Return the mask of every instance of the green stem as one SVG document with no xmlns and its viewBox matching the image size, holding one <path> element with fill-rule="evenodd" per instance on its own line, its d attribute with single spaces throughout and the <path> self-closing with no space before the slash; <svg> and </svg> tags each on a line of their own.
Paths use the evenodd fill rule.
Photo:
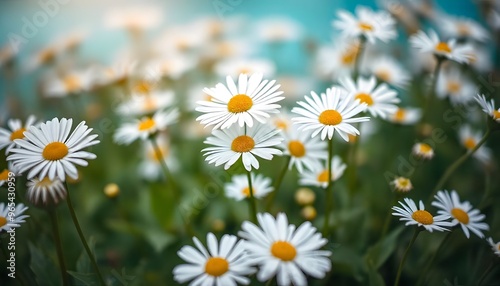
<svg viewBox="0 0 500 286">
<path fill-rule="evenodd" d="M 474 147 L 474 148 L 469 151 L 468 151 L 460 157 L 451 165 L 448 168 L 438 182 L 435 187 L 429 199 L 430 201 L 433 198 L 437 191 L 441 189 L 447 181 L 451 175 L 455 172 L 456 169 L 460 166 L 470 157 L 485 143 L 488 138 L 490 134 L 490 129 L 487 129 L 486 133 L 484 135 L 480 141 Z"/>
<path fill-rule="evenodd" d="M 358 51 L 356 57 L 355 64 L 354 68 L 353 75 L 354 80 L 356 80 L 360 73 L 360 69 L 362 60 L 362 57 L 364 52 L 367 39 L 363 36 L 360 36 L 360 39 Z"/>
<path fill-rule="evenodd" d="M 175 183 L 174 178 L 169 170 L 169 169 L 164 159 L 164 157 L 158 144 L 156 136 L 153 136 L 149 138 L 151 142 L 158 161 L 160 162 L 160 165 L 165 176 L 168 184 L 170 185 L 175 199 L 177 201 L 179 201 L 180 197 L 180 195 L 177 188 L 177 184 Z"/>
<path fill-rule="evenodd" d="M 402 271 L 409 252 L 417 237 L 421 230 L 419 227 L 416 227 L 412 238 L 409 243 L 408 246 L 405 251 L 402 259 L 399 265 L 395 282 L 394 281 L 394 286 L 398 286 Z"/>
<path fill-rule="evenodd" d="M 431 257 L 426 264 L 424 269 L 419 276 L 419 277 L 416 284 L 414 285 L 421 285 L 421 283 L 425 283 L 425 279 L 430 268 L 433 264 L 437 256 L 437 255 L 450 239 L 453 233 L 453 229 L 447 233 L 447 234 L 440 244 L 436 251 L 434 251 Z"/>
<path fill-rule="evenodd" d="M 67 269 L 66 264 L 64 258 L 62 245 L 61 240 L 59 233 L 59 228 L 58 221 L 56 213 L 54 209 L 48 210 L 48 211 L 51 221 L 53 234 L 57 253 L 61 275 L 61 278 L 64 286 L 70 285 L 67 273 Z"/>
<path fill-rule="evenodd" d="M 95 259 L 95 258 L 90 249 L 81 228 L 71 201 L 70 194 L 66 181 L 65 184 L 67 191 L 67 197 L 66 199 L 67 203 L 70 213 L 71 217 L 76 228 L 80 239 L 90 260 L 95 272 L 97 273 L 99 280 L 101 285 L 106 285 L 103 278 Z"/>
<path fill-rule="evenodd" d="M 291 156 L 287 156 L 285 164 L 278 177 L 275 181 L 275 183 L 273 186 L 273 191 L 269 196 L 268 201 L 266 207 L 266 208 L 269 212 L 273 204 L 273 202 L 277 194 L 288 168 L 291 158 Z"/>
<path fill-rule="evenodd" d="M 328 163 L 327 161 L 328 169 L 328 185 L 325 191 L 326 191 L 325 208 L 325 213 L 323 229 L 323 237 L 327 237 L 328 236 L 329 226 L 329 220 L 332 209 L 332 189 L 331 191 L 332 183 L 332 169 L 333 147 L 333 138 L 328 141 Z"/>
<path fill-rule="evenodd" d="M 392 206 L 393 206 L 397 203 L 398 199 L 398 197 L 397 193 L 395 194 L 394 194 L 388 213 L 385 219 L 381 234 L 380 239 L 381 240 L 384 238 L 388 231 L 392 216 Z"/>
<path fill-rule="evenodd" d="M 421 119 L 421 123 L 423 123 L 427 121 L 430 113 L 430 109 L 432 106 L 436 92 L 436 87 L 440 69 L 441 69 L 442 63 L 444 62 L 445 58 L 441 57 L 436 57 L 437 62 L 434 71 L 432 81 L 429 92 L 428 93 L 428 97 L 426 101 L 425 102 L 424 108 L 423 115 Z"/>
<path fill-rule="evenodd" d="M 248 200 L 249 202 L 250 216 L 251 220 L 255 223 L 257 222 L 257 211 L 256 204 L 253 192 L 252 182 L 251 175 L 251 171 L 247 171 L 247 175 L 249 191 L 249 196 Z"/>
<path fill-rule="evenodd" d="M 478 280 L 477 284 L 475 285 L 480 286 L 482 283 L 486 278 L 490 272 L 498 265 L 492 260 L 489 265 Z"/>
<path fill-rule="evenodd" d="M 351 144 L 348 156 L 349 164 L 350 168 L 349 175 L 349 192 L 351 199 L 352 199 L 357 182 L 357 168 L 356 164 L 357 158 L 357 154 L 359 147 L 360 135 L 357 135 L 353 144 Z M 356 127 L 359 131 L 360 125 L 358 122 Z"/>
</svg>

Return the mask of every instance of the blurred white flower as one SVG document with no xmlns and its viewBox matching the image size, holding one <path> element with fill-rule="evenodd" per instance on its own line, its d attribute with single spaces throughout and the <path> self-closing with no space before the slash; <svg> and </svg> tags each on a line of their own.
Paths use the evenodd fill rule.
<svg viewBox="0 0 500 286">
<path fill-rule="evenodd" d="M 104 21 L 105 26 L 109 28 L 118 28 L 126 30 L 133 33 L 141 33 L 147 30 L 157 27 L 161 22 L 163 15 L 162 11 L 159 7 L 153 6 L 140 5 L 138 6 L 114 7 L 106 13 Z"/>
<path fill-rule="evenodd" d="M 76 70 L 70 71 L 62 75 L 54 75 L 50 76 L 45 80 L 44 85 L 44 95 L 48 97 L 62 97 L 70 95 L 79 94 L 86 91 L 90 90 L 93 86 L 96 81 L 94 70 L 89 68 L 89 69 L 80 70 Z"/>
<path fill-rule="evenodd" d="M 459 141 L 469 152 L 477 146 L 483 136 L 482 131 L 473 131 L 469 125 L 462 125 L 459 130 Z M 474 157 L 484 164 L 489 164 L 492 162 L 493 158 L 492 150 L 484 145 L 483 145 L 478 148 L 473 155 Z"/>
<path fill-rule="evenodd" d="M 303 28 L 299 23 L 292 19 L 283 17 L 275 16 L 275 17 L 259 20 L 255 28 L 256 30 L 255 32 L 257 37 L 263 41 L 272 43 L 277 42 L 284 42 L 293 41 L 297 40 L 301 38 L 303 33 Z"/>
<path fill-rule="evenodd" d="M 392 115 L 388 117 L 388 120 L 394 123 L 408 125 L 414 124 L 418 122 L 420 120 L 421 116 L 421 110 L 418 108 L 407 107 L 403 108 L 399 107 Z"/>
<path fill-rule="evenodd" d="M 410 81 L 411 77 L 407 71 L 403 67 L 400 62 L 392 57 L 385 55 L 380 56 L 375 56 L 369 59 L 366 66 L 369 73 L 374 75 L 381 81 L 385 82 L 396 87 L 405 87 L 408 83 Z"/>
<path fill-rule="evenodd" d="M 417 34 L 411 36 L 409 41 L 415 48 L 419 50 L 423 53 L 432 53 L 437 56 L 443 57 L 460 63 L 468 63 L 469 61 L 467 54 L 472 48 L 471 46 L 467 45 L 458 45 L 454 39 L 450 40 L 446 42 L 441 40 L 438 35 L 434 30 L 430 29 L 428 34 L 420 30 Z"/>
<path fill-rule="evenodd" d="M 301 185 L 312 186 L 316 186 L 324 188 L 327 188 L 329 175 L 328 168 L 328 164 L 327 160 L 323 160 L 322 164 L 310 170 L 305 170 L 302 174 L 301 172 L 299 182 Z M 338 180 L 343 174 L 347 166 L 342 160 L 339 156 L 335 155 L 332 159 L 331 180 L 334 181 Z"/>
<path fill-rule="evenodd" d="M 236 201 L 240 201 L 249 197 L 250 193 L 247 175 L 243 174 L 244 175 L 233 175 L 230 182 L 224 185 L 225 194 L 227 197 L 235 199 Z M 271 187 L 271 179 L 263 176 L 264 175 L 251 173 L 252 187 L 252 193 L 254 198 L 259 199 L 265 197 L 269 193 L 273 191 L 273 187 Z"/>
<path fill-rule="evenodd" d="M 451 67 L 447 69 L 441 69 L 437 82 L 436 89 L 437 96 L 442 99 L 447 97 L 453 105 L 459 104 L 465 104 L 473 100 L 474 96 L 477 92 L 477 87 L 472 80 L 457 68 Z"/>
<path fill-rule="evenodd" d="M 215 71 L 220 77 L 224 77 L 228 75 L 232 77 L 236 77 L 241 74 L 245 74 L 250 75 L 256 73 L 262 73 L 264 77 L 271 77 L 275 75 L 276 68 L 273 62 L 265 59 L 246 59 L 240 58 L 238 59 L 231 59 L 227 60 L 217 63 L 215 67 Z"/>
<path fill-rule="evenodd" d="M 441 30 L 446 37 L 453 38 L 460 38 L 471 39 L 480 42 L 486 42 L 490 37 L 489 32 L 484 28 L 477 22 L 469 18 L 461 17 L 456 17 L 448 15 L 438 15 L 437 25 Z"/>
</svg>

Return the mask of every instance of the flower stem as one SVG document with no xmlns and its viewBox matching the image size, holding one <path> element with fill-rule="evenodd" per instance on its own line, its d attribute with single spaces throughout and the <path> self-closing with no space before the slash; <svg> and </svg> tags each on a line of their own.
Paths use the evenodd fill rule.
<svg viewBox="0 0 500 286">
<path fill-rule="evenodd" d="M 398 286 L 402 271 L 403 268 L 408 255 L 409 251 L 414 243 L 417 237 L 421 230 L 419 227 L 416 227 L 412 238 L 409 243 L 408 246 L 405 251 L 402 259 L 399 265 L 395 282 L 394 281 L 394 286 Z"/>
<path fill-rule="evenodd" d="M 360 36 L 360 39 L 358 51 L 356 57 L 354 68 L 353 75 L 354 80 L 356 80 L 360 73 L 362 58 L 365 48 L 366 42 L 367 40 L 365 36 Z"/>
<path fill-rule="evenodd" d="M 271 209 L 274 200 L 280 187 L 284 177 L 288 169 L 289 164 L 291 159 L 291 156 L 287 156 L 285 164 L 274 184 L 273 187 L 273 191 L 269 196 L 266 208 L 268 211 Z"/>
<path fill-rule="evenodd" d="M 174 178 L 170 172 L 158 143 L 157 140 L 156 136 L 151 136 L 150 139 L 158 161 L 159 161 L 163 172 L 166 178 L 167 182 L 167 184 L 170 184 L 174 197 L 175 201 L 179 201 L 180 197 L 178 190 L 177 185 L 174 180 Z"/>
<path fill-rule="evenodd" d="M 434 71 L 432 81 L 429 92 L 428 93 L 428 97 L 426 101 L 425 102 L 424 108 L 423 115 L 421 119 L 421 123 L 423 123 L 427 121 L 430 113 L 430 109 L 432 106 L 436 92 L 436 87 L 440 69 L 445 59 L 442 57 L 436 57 L 437 62 Z"/>
<path fill-rule="evenodd" d="M 95 272 L 97 273 L 99 280 L 101 285 L 106 285 L 103 279 L 102 275 L 96 262 L 95 258 L 90 249 L 81 228 L 71 201 L 70 194 L 69 190 L 68 189 L 67 184 L 65 181 L 65 186 L 68 191 L 67 190 L 67 197 L 66 199 L 67 203 L 70 213 L 71 217 L 76 228 L 80 239 L 90 260 Z"/>
<path fill-rule="evenodd" d="M 329 222 L 330 214 L 332 210 L 332 192 L 331 188 L 333 184 L 332 183 L 332 169 L 333 147 L 333 138 L 328 141 L 328 163 L 327 161 L 328 168 L 328 184 L 326 190 L 325 209 L 325 213 L 323 229 L 323 237 L 327 237 L 328 236 L 329 226 Z"/>
<path fill-rule="evenodd" d="M 388 213 L 385 219 L 381 234 L 380 239 L 381 240 L 384 238 L 388 231 L 392 216 L 392 206 L 394 206 L 397 202 L 399 197 L 397 193 L 395 194 L 394 195 Z"/>
<path fill-rule="evenodd" d="M 59 229 L 57 217 L 55 210 L 52 209 L 47 211 L 50 217 L 51 221 L 53 234 L 59 262 L 59 264 L 61 275 L 62 282 L 64 286 L 70 285 L 67 273 L 67 269 L 66 264 L 64 258 L 61 240 L 59 233 Z"/>
<path fill-rule="evenodd" d="M 498 265 L 492 260 L 486 269 L 478 280 L 477 284 L 475 285 L 479 286 L 483 284 L 482 283 L 486 278 L 488 275 L 494 268 L 494 267 Z"/>
<path fill-rule="evenodd" d="M 427 273 L 434 262 L 437 255 L 443 247 L 447 244 L 451 237 L 453 233 L 453 229 L 449 232 L 448 232 L 444 239 L 441 242 L 439 246 L 436 251 L 434 251 L 431 257 L 426 264 L 424 269 L 419 276 L 419 277 L 416 284 L 414 285 L 421 285 L 423 282 L 425 285 L 425 281 L 427 274 Z"/>
<path fill-rule="evenodd" d="M 441 189 L 447 181 L 451 175 L 455 172 L 456 169 L 460 166 L 480 148 L 486 141 L 491 133 L 489 127 L 486 132 L 480 141 L 474 147 L 474 148 L 469 151 L 468 151 L 456 160 L 453 164 L 449 166 L 445 172 L 436 185 L 433 192 L 428 200 L 432 200 L 437 191 Z"/>
<path fill-rule="evenodd" d="M 257 221 L 257 211 L 256 204 L 253 192 L 253 189 L 251 175 L 251 171 L 247 171 L 247 175 L 249 191 L 249 195 L 248 202 L 249 200 L 250 217 L 252 221 L 252 222 L 256 223 Z"/>
</svg>

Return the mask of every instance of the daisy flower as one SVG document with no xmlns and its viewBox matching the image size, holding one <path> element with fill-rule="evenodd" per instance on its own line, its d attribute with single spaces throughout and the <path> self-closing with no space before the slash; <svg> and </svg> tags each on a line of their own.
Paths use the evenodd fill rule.
<svg viewBox="0 0 500 286">
<path fill-rule="evenodd" d="M 486 42 L 490 37 L 489 32 L 477 22 L 469 18 L 461 17 L 455 17 L 447 15 L 442 15 L 444 16 L 442 20 L 438 21 L 438 25 L 442 31 L 447 37 L 452 38 L 471 39 L 480 42 Z"/>
<path fill-rule="evenodd" d="M 488 241 L 494 253 L 495 254 L 500 257 L 500 241 L 496 243 L 495 243 L 491 237 L 487 239 L 489 240 Z"/>
<path fill-rule="evenodd" d="M 173 101 L 174 97 L 174 93 L 171 91 L 153 91 L 152 93 L 144 94 L 133 94 L 130 99 L 120 104 L 116 109 L 117 113 L 123 116 L 135 116 L 155 113 L 159 110 L 164 109 L 171 105 Z"/>
<path fill-rule="evenodd" d="M 31 126 L 28 130 L 24 132 L 25 138 L 15 140 L 17 147 L 11 150 L 11 154 L 7 158 L 19 173 L 29 171 L 27 178 L 30 179 L 36 176 L 43 180 L 47 175 L 51 181 L 57 177 L 63 182 L 67 176 L 73 179 L 78 179 L 78 172 L 75 165 L 86 166 L 89 164 L 86 160 L 97 158 L 95 154 L 81 150 L 88 147 L 99 143 L 96 134 L 89 135 L 93 129 L 88 127 L 83 120 L 70 134 L 73 120 L 64 118 L 61 119 L 55 118 L 50 121 L 40 124 L 39 127 Z"/>
<path fill-rule="evenodd" d="M 188 72 L 189 70 L 193 69 L 196 63 L 189 57 L 182 55 L 175 55 L 171 54 L 167 56 L 160 59 L 153 60 L 152 62 L 148 63 L 145 69 L 146 73 L 150 74 L 154 78 L 159 81 L 163 78 L 169 78 L 174 80 L 178 80 L 182 76 Z"/>
<path fill-rule="evenodd" d="M 284 140 L 281 146 L 284 151 L 284 155 L 290 156 L 289 171 L 295 165 L 299 173 L 304 172 L 304 167 L 310 170 L 315 169 L 321 166 L 320 160 L 328 156 L 326 149 L 327 145 L 324 141 L 322 141 L 317 137 L 311 137 L 311 132 L 302 132 L 298 131 L 298 127 L 295 125 L 286 133 L 284 133 Z"/>
<path fill-rule="evenodd" d="M 205 160 L 210 164 L 214 163 L 216 167 L 224 164 L 224 169 L 228 169 L 241 157 L 245 169 L 249 171 L 259 168 L 259 163 L 255 156 L 268 160 L 272 160 L 273 155 L 282 155 L 282 153 L 277 147 L 284 139 L 278 136 L 279 130 L 273 129 L 266 125 L 260 124 L 250 128 L 245 127 L 233 126 L 228 129 L 220 130 L 213 130 L 212 137 L 208 137 L 203 143 L 215 146 L 209 147 L 202 150 L 204 156 L 207 156 Z"/>
<path fill-rule="evenodd" d="M 469 61 L 469 65 L 477 71 L 482 73 L 486 73 L 492 71 L 493 61 L 491 55 L 492 55 L 491 50 L 483 45 L 471 44 L 471 49 L 466 52 Z"/>
<path fill-rule="evenodd" d="M 337 14 L 339 19 L 332 23 L 334 27 L 340 30 L 343 36 L 350 38 L 354 38 L 364 36 L 370 43 L 374 43 L 378 39 L 384 42 L 394 39 L 397 35 L 395 27 L 396 22 L 386 11 L 378 11 L 376 12 L 367 7 L 361 6 L 357 6 L 354 15 L 345 10 L 340 10 Z"/>
<path fill-rule="evenodd" d="M 156 139 L 161 155 L 161 159 L 158 158 L 157 151 L 152 144 L 145 144 L 142 146 L 143 156 L 144 159 L 139 163 L 138 167 L 138 171 L 142 176 L 144 178 L 148 180 L 156 180 L 163 177 L 163 172 L 160 160 L 162 160 L 166 163 L 171 171 L 175 171 L 178 167 L 178 163 L 175 159 L 172 153 L 171 147 L 166 136 L 160 136 L 164 134 L 160 134 Z"/>
<path fill-rule="evenodd" d="M 23 203 L 16 204 L 14 212 L 10 212 L 8 205 L 2 202 L 0 204 L 0 233 L 3 231 L 9 231 L 14 228 L 20 227 L 20 224 L 25 222 L 25 219 L 30 216 L 22 214 L 28 209 Z M 10 217 L 9 215 L 13 213 Z"/>
<path fill-rule="evenodd" d="M 96 84 L 100 86 L 105 86 L 115 84 L 122 85 L 126 84 L 133 75 L 134 70 L 136 66 L 136 62 L 126 61 L 128 60 L 123 60 L 108 67 L 100 67 L 99 75 L 96 79 Z"/>
<path fill-rule="evenodd" d="M 373 75 L 380 80 L 396 87 L 403 87 L 407 85 L 411 78 L 408 72 L 401 66 L 400 62 L 392 57 L 383 55 L 375 57 L 368 63 L 367 68 L 368 72 Z"/>
<path fill-rule="evenodd" d="M 310 170 L 306 170 L 300 174 L 300 178 L 299 183 L 302 185 L 310 185 L 325 188 L 328 186 L 328 165 L 325 159 L 324 166 Z M 347 166 L 348 165 L 344 164 L 339 156 L 334 156 L 332 159 L 331 179 L 334 181 L 338 180 L 343 174 Z"/>
<path fill-rule="evenodd" d="M 321 139 L 324 140 L 328 135 L 328 139 L 331 140 L 336 130 L 345 141 L 349 141 L 348 134 L 357 135 L 361 133 L 351 124 L 354 123 L 368 121 L 370 117 L 362 117 L 352 118 L 366 109 L 367 105 L 353 100 L 353 95 L 347 93 L 343 88 L 333 87 L 326 90 L 326 94 L 317 95 L 314 91 L 311 91 L 311 97 L 305 96 L 305 101 L 300 101 L 296 103 L 301 107 L 293 107 L 292 112 L 301 116 L 292 118 L 293 123 L 299 125 L 299 130 L 313 130 L 312 138 L 321 133 Z"/>
<path fill-rule="evenodd" d="M 471 47 L 464 45 L 457 45 L 455 40 L 450 40 L 446 42 L 442 41 L 434 30 L 429 30 L 428 34 L 420 30 L 419 32 L 412 36 L 409 41 L 414 47 L 418 49 L 424 53 L 432 53 L 438 57 L 443 57 L 455 61 L 459 63 L 465 63 L 469 62 L 467 54 Z"/>
<path fill-rule="evenodd" d="M 466 237 L 470 238 L 470 230 L 479 237 L 484 238 L 482 231 L 486 231 L 489 230 L 489 226 L 485 223 L 481 222 L 486 216 L 482 214 L 477 209 L 473 209 L 472 205 L 468 201 L 460 202 L 459 196 L 455 190 L 451 191 L 451 195 L 448 191 L 444 190 L 445 191 L 439 191 L 435 197 L 437 201 L 432 202 L 432 205 L 440 209 L 437 214 L 447 215 L 451 217 L 453 225 L 460 225 Z"/>
<path fill-rule="evenodd" d="M 6 129 L 0 127 L 0 149 L 7 147 L 5 153 L 8 154 L 12 148 L 16 147 L 14 141 L 16 139 L 22 139 L 25 137 L 23 133 L 31 126 L 36 125 L 36 121 L 35 116 L 31 115 L 26 119 L 26 123 L 25 121 L 24 125 L 20 119 L 9 119 L 7 123 L 10 130 Z"/>
<path fill-rule="evenodd" d="M 396 104 L 400 102 L 395 91 L 391 89 L 385 84 L 383 83 L 377 86 L 377 79 L 373 76 L 368 79 L 361 77 L 358 78 L 356 83 L 349 77 L 344 77 L 339 80 L 340 84 L 350 93 L 354 95 L 354 99 L 367 105 L 367 110 L 372 116 L 384 118 L 396 112 L 397 108 Z"/>
<path fill-rule="evenodd" d="M 37 206 L 43 205 L 44 206 L 51 205 L 55 205 L 66 198 L 67 192 L 62 181 L 57 178 L 52 180 L 47 177 L 40 179 L 35 177 L 27 182 L 27 192 L 26 194 L 28 201 Z"/>
<path fill-rule="evenodd" d="M 233 176 L 231 182 L 226 184 L 224 187 L 226 196 L 235 199 L 236 201 L 240 201 L 250 196 L 247 175 L 245 174 L 241 175 L 237 175 Z M 271 187 L 271 179 L 264 176 L 260 174 L 256 175 L 253 173 L 251 173 L 252 185 L 252 191 L 254 198 L 260 199 L 264 197 L 269 193 L 273 191 L 273 187 Z"/>
<path fill-rule="evenodd" d="M 263 59 L 230 59 L 218 63 L 215 67 L 215 71 L 220 77 L 228 75 L 232 77 L 236 77 L 241 74 L 245 74 L 250 75 L 256 73 L 260 73 L 267 77 L 273 76 L 275 74 L 276 68 L 273 62 L 269 60 Z"/>
<path fill-rule="evenodd" d="M 287 110 L 281 110 L 281 112 L 280 113 L 273 116 L 270 121 L 270 124 L 276 128 L 282 131 L 282 134 L 286 134 L 292 127 L 292 123 L 289 111 Z"/>
<path fill-rule="evenodd" d="M 73 71 L 61 76 L 55 76 L 49 77 L 46 81 L 44 85 L 44 94 L 48 97 L 63 97 L 68 95 L 77 94 L 90 90 L 95 81 L 94 72 L 90 69 L 85 70 Z"/>
<path fill-rule="evenodd" d="M 492 117 L 495 121 L 500 123 L 500 108 L 496 109 L 495 108 L 495 103 L 494 99 L 492 99 L 488 102 L 484 94 L 477 94 L 475 98 L 475 99 L 486 114 Z"/>
<path fill-rule="evenodd" d="M 336 42 L 327 46 L 320 47 L 317 53 L 315 61 L 315 68 L 321 77 L 327 80 L 337 79 L 339 77 L 348 76 L 353 72 L 357 56 L 358 56 L 360 45 L 359 40 L 355 39 L 351 41 L 343 41 L 339 43 Z"/>
<path fill-rule="evenodd" d="M 224 285 L 234 285 L 238 284 L 245 285 L 249 284 L 250 280 L 247 276 L 254 273 L 255 269 L 250 264 L 245 249 L 244 241 L 238 241 L 237 237 L 232 235 L 223 235 L 219 243 L 213 233 L 207 233 L 207 238 L 208 251 L 196 237 L 192 237 L 196 248 L 189 246 L 183 246 L 177 253 L 179 257 L 189 263 L 187 264 L 178 265 L 173 269 L 174 279 L 179 283 L 192 282 L 188 285 L 206 285 L 208 286 L 215 285 L 219 286 Z"/>
<path fill-rule="evenodd" d="M 4 185 L 8 180 L 9 178 L 9 173 L 12 172 L 8 169 L 4 169 L 1 173 L 0 171 L 0 187 Z"/>
<path fill-rule="evenodd" d="M 414 155 L 423 159 L 432 159 L 434 155 L 434 151 L 432 147 L 429 145 L 425 143 L 417 143 L 413 145 L 412 152 Z"/>
<path fill-rule="evenodd" d="M 432 232 L 435 230 L 440 231 L 449 231 L 446 227 L 450 227 L 455 224 L 446 221 L 451 217 L 448 215 L 444 215 L 432 216 L 429 212 L 425 210 L 424 205 L 422 201 L 419 202 L 419 206 L 418 210 L 415 203 L 412 199 L 408 198 L 404 198 L 404 202 L 398 202 L 402 207 L 393 206 L 391 209 L 395 211 L 392 215 L 401 217 L 399 221 L 406 221 L 406 226 L 411 225 L 416 225 L 424 227 L 427 231 Z"/>
<path fill-rule="evenodd" d="M 106 13 L 104 18 L 106 27 L 116 29 L 124 29 L 132 33 L 139 33 L 155 27 L 161 22 L 163 16 L 160 7 L 150 6 L 146 6 L 140 5 L 142 6 L 115 7 Z"/>
<path fill-rule="evenodd" d="M 278 285 L 288 285 L 292 283 L 295 285 L 307 285 L 307 280 L 304 273 L 315 278 L 322 279 L 331 268 L 330 251 L 320 250 L 328 241 L 319 234 L 316 228 L 309 222 L 305 222 L 297 228 L 292 224 L 288 224 L 287 214 L 281 213 L 277 215 L 276 219 L 268 213 L 261 214 L 257 214 L 259 226 L 247 221 L 243 222 L 241 231 L 237 234 L 245 240 L 245 246 L 248 252 L 249 260 L 259 266 L 259 271 L 257 274 L 257 278 L 261 283 L 269 280 L 276 275 Z"/>
<path fill-rule="evenodd" d="M 405 108 L 399 107 L 392 115 L 388 117 L 388 120 L 394 123 L 400 124 L 409 125 L 417 123 L 420 119 L 422 114 L 421 115 L 421 110 L 418 108 L 413 108 L 409 107 Z"/>
<path fill-rule="evenodd" d="M 457 69 L 451 69 L 447 70 L 443 70 L 441 71 L 437 81 L 436 90 L 437 96 L 442 99 L 448 97 L 452 104 L 465 104 L 473 100 L 474 96 L 477 92 L 477 87 L 470 79 Z"/>
<path fill-rule="evenodd" d="M 266 42 L 272 43 L 294 41 L 300 39 L 303 33 L 303 29 L 299 23 L 295 21 L 291 18 L 277 17 L 270 18 L 264 19 L 258 22 L 255 29 L 255 32 L 258 38 Z"/>
<path fill-rule="evenodd" d="M 401 177 L 396 177 L 390 184 L 394 187 L 396 191 L 405 193 L 411 191 L 413 188 L 413 186 L 409 178 Z"/>
<path fill-rule="evenodd" d="M 138 139 L 145 140 L 149 137 L 157 133 L 166 129 L 166 127 L 176 122 L 179 116 L 179 112 L 177 108 L 175 108 L 169 111 L 157 111 L 152 117 L 146 116 L 141 119 L 137 119 L 132 122 L 126 123 L 117 129 L 114 135 L 114 141 L 119 144 L 124 144 L 129 145 L 134 141 Z"/>
<path fill-rule="evenodd" d="M 212 101 L 198 101 L 200 107 L 195 110 L 204 113 L 196 119 L 206 126 L 215 125 L 213 129 L 226 128 L 237 122 L 240 127 L 245 125 L 252 127 L 254 123 L 254 119 L 261 123 L 265 123 L 266 119 L 270 117 L 269 113 L 279 113 L 278 109 L 281 107 L 277 102 L 285 98 L 280 96 L 283 92 L 278 90 L 281 85 L 275 85 L 275 81 L 262 80 L 263 75 L 259 73 L 251 75 L 249 79 L 246 74 L 239 74 L 238 87 L 229 75 L 226 80 L 227 86 L 221 83 L 217 84 L 215 88 L 205 88 L 204 92 L 208 94 L 212 97 Z"/>
<path fill-rule="evenodd" d="M 459 139 L 461 144 L 469 151 L 475 148 L 480 141 L 483 135 L 480 131 L 474 132 L 469 125 L 463 125 L 459 130 Z M 486 164 L 492 161 L 492 150 L 486 146 L 482 145 L 481 147 L 474 152 L 473 157 Z"/>
</svg>

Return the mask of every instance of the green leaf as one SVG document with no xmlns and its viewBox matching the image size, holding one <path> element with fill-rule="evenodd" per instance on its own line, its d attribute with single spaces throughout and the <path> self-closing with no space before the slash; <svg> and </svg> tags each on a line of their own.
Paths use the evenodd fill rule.
<svg viewBox="0 0 500 286">
<path fill-rule="evenodd" d="M 380 268 L 384 263 L 391 255 L 394 251 L 398 245 L 397 240 L 404 228 L 400 227 L 394 230 L 390 233 L 383 239 L 368 249 L 364 257 L 365 262 L 367 267 L 372 266 L 376 270 Z"/>
<path fill-rule="evenodd" d="M 363 272 L 364 267 L 362 257 L 357 253 L 353 250 L 346 246 L 340 246 L 340 247 L 333 249 L 332 259 L 332 263 L 334 264 L 333 268 L 337 271 L 353 277 L 355 279 L 360 282 L 363 280 Z"/>
<path fill-rule="evenodd" d="M 84 248 L 78 259 L 76 263 L 76 272 L 81 273 L 89 273 L 93 272 L 93 270 L 90 259 L 89 258 Z M 95 239 L 92 237 L 90 237 L 87 242 L 91 251 L 95 258 L 95 250 L 94 252 L 95 246 Z"/>
<path fill-rule="evenodd" d="M 380 273 L 379 273 L 377 268 L 372 264 L 370 263 L 366 266 L 368 267 L 369 285 L 372 286 L 384 286 L 386 285 L 384 280 Z"/>
<path fill-rule="evenodd" d="M 99 281 L 97 275 L 93 273 L 81 273 L 72 271 L 68 271 L 69 274 L 82 283 L 87 286 L 99 285 Z"/>
<path fill-rule="evenodd" d="M 60 275 L 56 271 L 56 269 L 59 269 L 50 258 L 51 257 L 44 253 L 30 242 L 29 241 L 28 245 L 30 253 L 30 266 L 31 270 L 35 273 L 37 284 L 41 286 L 45 286 L 60 285 Z"/>
</svg>

